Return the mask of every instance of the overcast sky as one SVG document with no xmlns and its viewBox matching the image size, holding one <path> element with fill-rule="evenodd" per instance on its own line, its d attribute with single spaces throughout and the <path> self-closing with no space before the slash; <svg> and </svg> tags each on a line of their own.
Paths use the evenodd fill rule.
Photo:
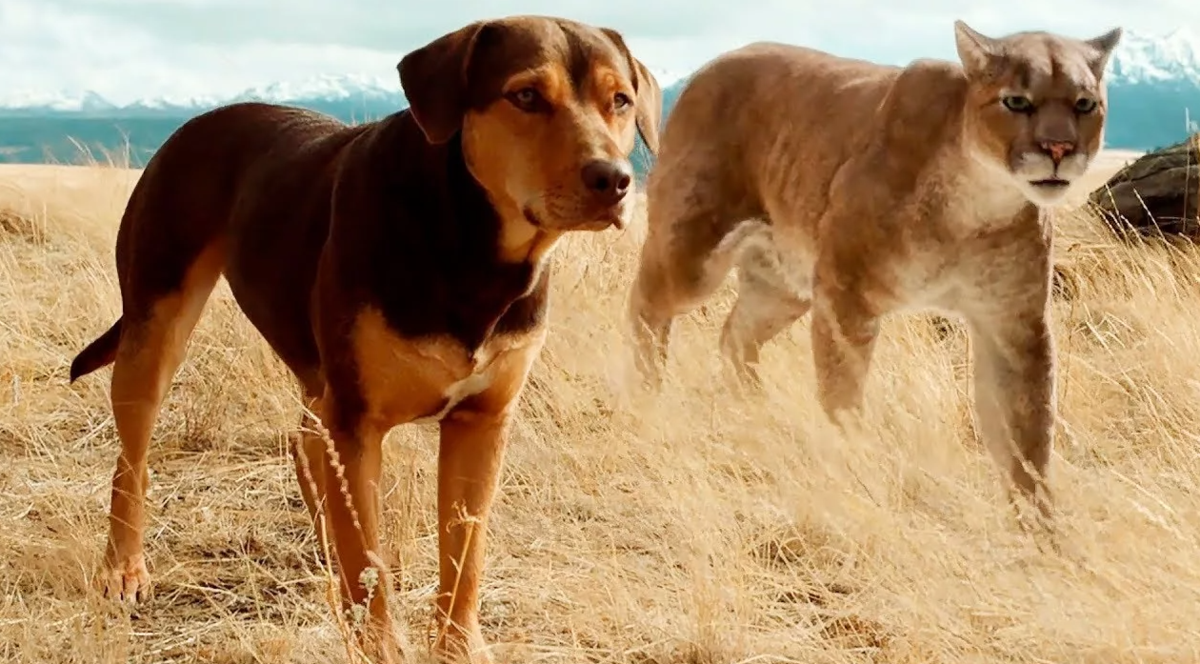
<svg viewBox="0 0 1200 664">
<path fill-rule="evenodd" d="M 960 17 L 987 35 L 1036 27 L 1088 38 L 1117 26 L 1144 33 L 1164 33 L 1182 25 L 1200 26 L 1200 0 L 987 0 L 973 6 L 961 0 L 909 0 L 895 5 L 877 0 L 559 0 L 288 0 L 0 0 L 0 90 L 93 90 L 117 103 L 153 96 L 229 95 L 255 85 L 328 73 L 358 73 L 391 77 L 401 55 L 471 20 L 515 13 L 552 13 L 619 29 L 641 59 L 654 68 L 684 74 L 718 53 L 753 40 L 770 39 L 811 45 L 844 54 L 902 63 L 919 56 L 954 58 L 952 21 Z"/>
</svg>

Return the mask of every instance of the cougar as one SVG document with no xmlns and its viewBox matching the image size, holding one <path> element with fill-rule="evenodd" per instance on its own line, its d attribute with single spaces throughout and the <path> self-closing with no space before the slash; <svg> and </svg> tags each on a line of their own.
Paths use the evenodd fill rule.
<svg viewBox="0 0 1200 664">
<path fill-rule="evenodd" d="M 1051 228 L 1046 211 L 1063 200 L 1101 148 L 1106 116 L 1105 68 L 1122 35 L 1120 27 L 1087 41 L 1034 30 L 993 38 L 955 21 L 958 63 L 921 58 L 903 67 L 887 66 L 788 44 L 759 42 L 722 54 L 702 67 L 689 81 L 664 125 L 658 160 L 647 179 L 648 223 L 628 307 L 636 366 L 651 390 L 660 386 L 673 319 L 700 305 L 737 266 L 738 296 L 719 337 L 722 353 L 744 386 L 758 385 L 756 366 L 763 345 L 812 310 L 811 334 L 819 401 L 825 413 L 842 427 L 857 416 L 882 316 L 901 311 L 936 311 L 965 321 L 974 353 L 975 410 L 979 433 L 1004 474 L 1012 501 L 1023 495 L 1037 507 L 1039 520 L 1048 526 L 1052 499 L 1047 483 L 1055 413 L 1055 350 L 1050 328 Z"/>
</svg>

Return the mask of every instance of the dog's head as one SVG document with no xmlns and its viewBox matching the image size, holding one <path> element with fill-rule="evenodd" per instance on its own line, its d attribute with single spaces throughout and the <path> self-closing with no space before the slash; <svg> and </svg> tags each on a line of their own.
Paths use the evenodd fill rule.
<svg viewBox="0 0 1200 664">
<path fill-rule="evenodd" d="M 1107 106 L 1104 70 L 1122 35 L 1120 27 L 1092 39 L 1082 40 L 1045 32 L 1022 32 L 998 38 L 987 37 L 959 21 L 955 25 L 957 47 L 969 84 L 965 121 L 969 140 L 977 156 L 1000 173 L 1008 175 L 1031 203 L 1044 206 L 1058 203 L 1086 171 L 1100 149 L 1103 139 Z"/>
<path fill-rule="evenodd" d="M 398 65 L 400 80 L 415 120 L 431 143 L 444 143 L 460 131 L 468 169 L 488 192 L 503 216 L 522 217 L 533 226 L 545 230 L 602 229 L 627 223 L 632 212 L 633 171 L 629 160 L 638 130 L 652 152 L 657 152 L 662 93 L 657 82 L 644 65 L 633 57 L 618 32 L 557 18 L 526 16 L 472 23 L 407 54 Z"/>
</svg>

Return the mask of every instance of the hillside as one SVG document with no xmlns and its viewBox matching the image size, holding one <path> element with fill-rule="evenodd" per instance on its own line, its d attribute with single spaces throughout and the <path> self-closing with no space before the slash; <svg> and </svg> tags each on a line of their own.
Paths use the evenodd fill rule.
<svg viewBox="0 0 1200 664">
<path fill-rule="evenodd" d="M 1200 404 L 1195 253 L 1114 245 L 1090 217 L 1070 212 L 1058 215 L 1058 261 L 1075 288 L 1054 309 L 1062 379 L 1055 482 L 1068 552 L 1061 558 L 1037 553 L 1012 527 L 991 463 L 971 432 L 966 339 L 957 328 L 943 340 L 922 316 L 886 320 L 867 395 L 869 430 L 862 439 L 837 436 L 817 408 L 805 321 L 763 351 L 767 394 L 763 401 L 734 400 L 717 381 L 716 340 L 732 289 L 677 325 L 670 382 L 657 402 L 632 401 L 623 393 L 620 320 L 642 226 L 572 238 L 556 259 L 551 334 L 521 405 L 493 521 L 482 626 L 502 661 L 613 664 L 715 664 L 719 662 L 1169 664 L 1194 661 L 1200 649 L 1200 565 L 1197 561 Z M 90 662 L 333 662 L 345 659 L 283 437 L 298 421 L 298 405 L 287 373 L 236 309 L 223 283 L 210 304 L 168 399 L 152 447 L 148 553 L 157 582 L 156 599 L 131 615 L 85 593 L 105 538 L 109 483 L 118 446 L 107 402 L 109 368 L 68 386 L 67 362 L 120 311 L 111 253 L 116 224 L 136 171 L 5 165 L 0 172 L 0 452 L 0 661 L 43 664 Z M 385 450 L 384 531 L 396 580 L 395 612 L 420 664 L 435 583 L 434 480 L 435 427 L 395 429 Z"/>
</svg>

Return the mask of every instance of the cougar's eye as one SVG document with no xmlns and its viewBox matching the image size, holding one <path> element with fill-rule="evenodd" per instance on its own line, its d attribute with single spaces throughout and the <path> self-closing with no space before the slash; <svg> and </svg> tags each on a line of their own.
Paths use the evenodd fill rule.
<svg viewBox="0 0 1200 664">
<path fill-rule="evenodd" d="M 1090 113 L 1096 109 L 1098 105 L 1097 101 L 1093 99 L 1084 97 L 1077 100 L 1074 105 L 1074 109 L 1077 113 L 1084 114 Z"/>
<path fill-rule="evenodd" d="M 1027 97 L 1019 95 L 1009 95 L 1001 98 L 1001 103 L 1009 110 L 1016 113 L 1030 113 L 1034 110 L 1034 106 L 1031 100 Z"/>
</svg>

